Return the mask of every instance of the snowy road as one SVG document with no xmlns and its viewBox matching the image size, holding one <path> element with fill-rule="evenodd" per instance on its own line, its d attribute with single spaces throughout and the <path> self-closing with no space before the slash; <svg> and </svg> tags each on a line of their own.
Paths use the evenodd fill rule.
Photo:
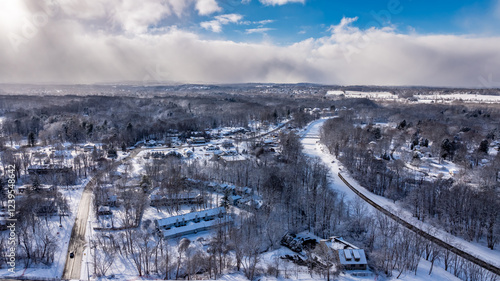
<svg viewBox="0 0 500 281">
<path fill-rule="evenodd" d="M 371 200 L 376 204 L 414 226 L 444 241 L 450 241 L 449 244 L 456 247 L 477 258 L 498 268 L 500 265 L 500 250 L 491 250 L 484 246 L 466 241 L 460 238 L 452 236 L 444 231 L 422 222 L 412 217 L 409 212 L 404 210 L 399 206 L 386 198 L 373 194 L 360 185 L 347 173 L 343 171 L 341 166 L 337 160 L 323 145 L 319 144 L 319 138 L 321 127 L 327 119 L 322 119 L 312 122 L 302 134 L 302 138 L 303 150 L 305 154 L 311 157 L 315 157 L 321 159 L 326 166 L 330 168 L 332 180 L 330 187 L 344 193 L 348 199 L 353 199 L 358 196 L 346 185 L 337 177 L 338 173 L 341 172 L 345 179 L 359 192 Z"/>
<path fill-rule="evenodd" d="M 85 188 L 79 206 L 78 212 L 73 229 L 71 235 L 70 245 L 68 248 L 66 263 L 63 274 L 63 279 L 80 279 L 80 274 L 81 266 L 83 255 L 83 248 L 86 242 L 84 237 L 87 225 L 87 220 L 89 212 L 89 207 L 91 202 L 92 194 L 91 187 L 95 181 L 90 181 Z M 74 257 L 70 259 L 70 254 L 72 252 L 74 253 Z"/>
<path fill-rule="evenodd" d="M 85 248 L 88 247 L 88 241 L 86 241 L 87 224 L 91 204 L 92 194 L 92 187 L 97 181 L 96 179 L 104 174 L 100 173 L 87 184 L 82 195 L 81 201 L 80 201 L 77 215 L 74 226 L 72 231 L 66 259 L 66 262 L 63 273 L 63 279 L 74 279 L 79 280 L 84 272 L 82 272 L 82 265 L 84 253 L 86 254 Z M 142 149 L 136 149 L 127 157 L 113 163 L 111 171 L 115 169 L 126 161 L 135 157 Z M 70 252 L 74 252 L 74 258 L 70 257 Z"/>
</svg>

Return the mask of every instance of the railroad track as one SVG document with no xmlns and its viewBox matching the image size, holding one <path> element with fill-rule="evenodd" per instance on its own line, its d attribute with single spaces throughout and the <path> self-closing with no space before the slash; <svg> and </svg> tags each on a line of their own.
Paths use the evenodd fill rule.
<svg viewBox="0 0 500 281">
<path fill-rule="evenodd" d="M 428 240 L 433 242 L 438 245 L 473 263 L 495 274 L 500 275 L 500 268 L 474 256 L 446 242 L 441 239 L 434 236 L 418 228 L 397 216 L 385 209 L 363 194 L 355 188 L 339 173 L 338 174 L 339 178 L 357 195 L 373 207 L 394 220 L 405 227 Z"/>
</svg>

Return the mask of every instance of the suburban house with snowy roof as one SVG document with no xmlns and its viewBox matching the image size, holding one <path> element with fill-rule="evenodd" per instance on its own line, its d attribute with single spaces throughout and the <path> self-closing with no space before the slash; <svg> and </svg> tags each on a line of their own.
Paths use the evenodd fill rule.
<svg viewBox="0 0 500 281">
<path fill-rule="evenodd" d="M 150 206 L 167 206 L 177 204 L 202 204 L 205 200 L 203 196 L 199 194 L 178 194 L 174 196 L 164 195 L 153 194 L 149 196 L 150 198 Z"/>
<path fill-rule="evenodd" d="M 204 144 L 206 143 L 206 139 L 203 137 L 192 137 L 187 140 L 187 142 L 190 144 Z"/>
<path fill-rule="evenodd" d="M 344 269 L 349 270 L 366 270 L 367 268 L 367 262 L 365 253 L 363 249 L 344 249 L 342 250 L 338 250 L 339 257 L 340 263 Z"/>
<path fill-rule="evenodd" d="M 328 239 L 319 241 L 321 246 L 329 248 L 333 251 L 338 253 L 339 260 L 341 265 L 343 269 L 351 271 L 355 270 L 358 271 L 365 271 L 368 269 L 366 256 L 364 250 L 359 248 L 352 244 L 344 240 L 342 237 L 335 236 Z"/>
</svg>

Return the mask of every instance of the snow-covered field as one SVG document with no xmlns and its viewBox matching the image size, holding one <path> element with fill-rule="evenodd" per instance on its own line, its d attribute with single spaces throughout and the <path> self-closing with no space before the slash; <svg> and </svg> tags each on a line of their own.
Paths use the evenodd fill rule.
<svg viewBox="0 0 500 281">
<path fill-rule="evenodd" d="M 488 95 L 482 95 L 460 94 L 435 94 L 433 95 L 419 95 L 415 96 L 419 101 L 423 103 L 440 102 L 447 102 L 458 101 L 471 102 L 494 103 L 500 103 L 500 96 Z"/>
<path fill-rule="evenodd" d="M 434 94 L 414 95 L 413 97 L 415 102 L 422 103 L 449 103 L 457 101 L 460 101 L 468 103 L 500 103 L 500 96 L 490 95 L 479 95 L 462 92 L 463 93 L 443 94 L 438 92 Z M 408 102 L 408 99 L 402 98 L 389 92 L 373 92 L 351 91 L 346 91 L 334 90 L 326 92 L 326 97 L 334 97 L 357 98 L 366 98 L 376 100 L 389 100 L 401 102 Z"/>
<path fill-rule="evenodd" d="M 320 119 L 311 123 L 303 133 L 306 138 L 301 139 L 304 147 L 304 153 L 312 157 L 320 158 L 323 162 L 330 169 L 332 178 L 331 187 L 346 194 L 346 198 L 354 199 L 357 195 L 351 190 L 338 178 L 337 174 L 341 172 L 345 179 L 359 191 L 376 203 L 395 214 L 399 215 L 403 219 L 409 222 L 423 230 L 436 236 L 444 240 L 451 240 L 451 244 L 459 247 L 465 251 L 486 261 L 494 264 L 500 267 L 500 249 L 491 250 L 484 246 L 469 242 L 457 237 L 451 236 L 443 230 L 434 227 L 426 223 L 423 223 L 412 216 L 408 211 L 404 211 L 402 207 L 388 199 L 374 194 L 370 192 L 360 185 L 344 170 L 341 165 L 333 155 L 329 153 L 325 147 L 319 143 L 319 138 L 316 138 L 319 134 L 321 128 L 326 119 Z M 370 211 L 375 209 L 370 206 Z M 441 279 L 433 279 L 436 280 L 443 280 Z"/>
<path fill-rule="evenodd" d="M 389 92 L 371 92 L 351 91 L 328 91 L 326 95 L 327 96 L 336 96 L 338 97 L 343 96 L 347 98 L 360 98 L 379 99 L 398 99 L 398 96 L 393 94 Z"/>
</svg>

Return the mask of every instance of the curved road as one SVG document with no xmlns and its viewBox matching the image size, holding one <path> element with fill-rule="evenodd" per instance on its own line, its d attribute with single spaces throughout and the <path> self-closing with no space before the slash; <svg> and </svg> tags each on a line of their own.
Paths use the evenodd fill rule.
<svg viewBox="0 0 500 281">
<path fill-rule="evenodd" d="M 433 242 L 442 247 L 449 250 L 459 256 L 495 274 L 500 275 L 500 268 L 497 266 L 464 251 L 450 244 L 435 236 L 430 234 L 406 221 L 405 219 L 391 212 L 379 204 L 376 203 L 361 192 L 352 185 L 343 177 L 339 171 L 334 171 L 346 186 L 355 194 L 379 211 L 388 216 L 403 226 L 411 230 L 426 239 Z M 325 120 L 318 120 L 313 122 L 312 122 L 302 135 L 303 143 L 310 150 L 314 143 L 312 140 L 315 140 L 319 141 L 319 132 Z M 323 153 L 314 148 L 314 155 L 319 156 Z"/>
</svg>

